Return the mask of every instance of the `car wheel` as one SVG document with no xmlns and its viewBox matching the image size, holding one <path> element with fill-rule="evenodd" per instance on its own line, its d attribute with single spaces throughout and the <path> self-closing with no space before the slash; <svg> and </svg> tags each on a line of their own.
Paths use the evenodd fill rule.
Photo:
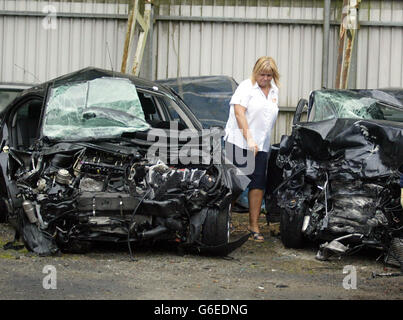
<svg viewBox="0 0 403 320">
<path fill-rule="evenodd" d="M 302 230 L 304 218 L 305 206 L 299 210 L 301 211 L 295 213 L 291 216 L 287 210 L 283 210 L 280 217 L 280 234 L 282 242 L 286 248 L 302 248 L 304 243 L 303 235 Z"/>
<path fill-rule="evenodd" d="M 230 226 L 229 215 L 229 205 L 227 209 L 221 210 L 221 211 L 215 208 L 208 208 L 207 215 L 205 221 L 203 225 L 202 236 L 202 243 L 206 245 L 212 246 L 216 246 L 228 243 L 229 241 Z"/>
</svg>

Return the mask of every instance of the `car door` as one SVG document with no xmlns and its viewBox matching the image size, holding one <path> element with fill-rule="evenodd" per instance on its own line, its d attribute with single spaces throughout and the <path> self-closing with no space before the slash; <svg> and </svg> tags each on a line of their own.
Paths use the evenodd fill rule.
<svg viewBox="0 0 403 320">
<path fill-rule="evenodd" d="M 14 108 L 10 112 L 8 118 L 8 124 L 10 135 L 9 143 L 12 148 L 23 151 L 27 151 L 38 137 L 41 113 L 43 104 L 43 97 L 36 95 L 30 95 L 18 103 L 16 103 Z"/>
<path fill-rule="evenodd" d="M 38 136 L 38 130 L 40 123 L 40 118 L 43 102 L 43 96 L 35 94 L 22 96 L 6 109 L 1 120 L 0 151 L 0 221 L 5 221 L 6 208 L 10 208 L 15 199 L 14 184 L 10 179 L 10 173 L 13 169 L 13 160 L 10 164 L 10 152 L 16 151 L 21 152 L 28 151 L 30 147 Z"/>
</svg>

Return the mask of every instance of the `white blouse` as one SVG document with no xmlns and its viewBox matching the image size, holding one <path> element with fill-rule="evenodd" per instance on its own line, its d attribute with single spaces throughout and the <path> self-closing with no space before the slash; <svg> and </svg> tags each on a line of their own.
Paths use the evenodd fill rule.
<svg viewBox="0 0 403 320">
<path fill-rule="evenodd" d="M 254 86 L 249 78 L 240 83 L 232 97 L 230 103 L 230 108 L 229 117 L 226 126 L 224 140 L 236 145 L 241 148 L 248 149 L 247 143 L 239 127 L 235 116 L 234 105 L 238 104 L 246 108 L 245 114 L 251 135 L 258 146 L 258 150 L 266 152 L 270 151 L 270 140 L 271 132 L 277 118 L 278 112 L 278 89 L 273 80 L 271 82 L 271 88 L 267 97 L 256 82 Z"/>
</svg>

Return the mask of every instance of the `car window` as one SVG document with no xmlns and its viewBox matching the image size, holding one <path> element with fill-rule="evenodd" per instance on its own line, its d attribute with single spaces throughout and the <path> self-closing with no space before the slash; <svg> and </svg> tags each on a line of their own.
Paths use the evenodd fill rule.
<svg viewBox="0 0 403 320">
<path fill-rule="evenodd" d="M 18 95 L 21 90 L 15 91 L 17 90 L 0 89 L 0 112 L 2 112 L 13 99 Z"/>
<path fill-rule="evenodd" d="M 156 101 L 156 97 L 148 93 L 144 92 L 138 91 L 138 95 L 144 114 L 145 120 L 152 126 L 153 122 L 159 121 L 163 121 L 164 119 L 163 113 L 161 111 Z"/>
<path fill-rule="evenodd" d="M 160 102 L 166 105 L 166 106 L 171 118 L 174 120 L 181 120 L 181 118 L 175 108 L 173 104 L 168 99 L 164 98 Z"/>
<path fill-rule="evenodd" d="M 145 120 L 149 123 L 151 127 L 156 128 L 161 128 L 166 129 L 171 128 L 170 121 L 174 121 L 179 124 L 178 129 L 182 130 L 190 127 L 193 128 L 193 126 L 191 122 L 188 118 L 186 114 L 181 108 L 175 101 L 175 100 L 161 93 L 156 92 L 146 91 L 139 90 L 138 93 L 145 117 Z"/>
<path fill-rule="evenodd" d="M 190 127 L 185 123 L 188 122 L 186 114 L 183 111 L 178 105 L 175 101 L 167 97 L 162 97 L 162 96 L 157 99 L 160 105 L 164 105 L 167 110 L 171 119 L 175 121 L 179 124 L 180 124 L 180 128 L 178 129 L 184 129 Z"/>
</svg>

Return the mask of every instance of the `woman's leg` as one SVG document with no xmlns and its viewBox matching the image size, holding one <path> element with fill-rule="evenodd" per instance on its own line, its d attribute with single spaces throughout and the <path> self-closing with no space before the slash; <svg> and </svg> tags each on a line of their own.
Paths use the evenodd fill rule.
<svg viewBox="0 0 403 320">
<path fill-rule="evenodd" d="M 249 230 L 259 233 L 259 229 L 258 220 L 260 214 L 261 208 L 264 192 L 264 190 L 258 189 L 251 189 L 248 194 L 249 200 Z"/>
<path fill-rule="evenodd" d="M 249 230 L 254 231 L 252 232 L 260 233 L 259 229 L 258 220 L 260 214 L 262 202 L 264 195 L 264 191 L 266 184 L 266 174 L 267 158 L 268 152 L 258 152 L 255 159 L 255 169 L 252 175 L 248 176 L 251 180 L 249 187 L 249 226 Z M 264 240 L 262 236 L 259 236 L 260 240 Z"/>
</svg>

